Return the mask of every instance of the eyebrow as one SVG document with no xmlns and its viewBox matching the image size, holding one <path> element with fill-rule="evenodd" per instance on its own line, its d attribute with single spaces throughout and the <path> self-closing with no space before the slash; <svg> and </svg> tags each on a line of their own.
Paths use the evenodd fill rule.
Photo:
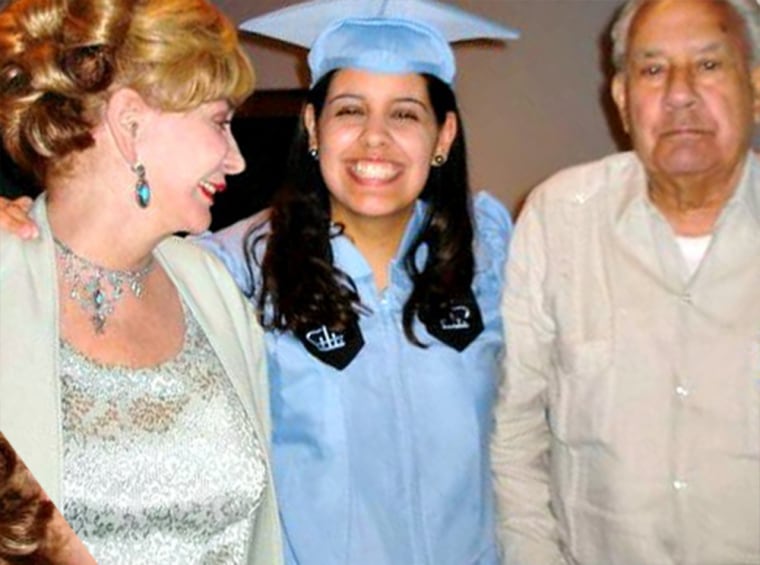
<svg viewBox="0 0 760 565">
<path fill-rule="evenodd" d="M 396 99 L 395 102 L 406 103 L 411 103 L 416 104 L 426 109 L 428 108 L 428 105 L 421 100 L 417 98 L 411 97 L 401 97 L 403 98 Z"/>
<path fill-rule="evenodd" d="M 348 99 L 352 100 L 363 101 L 366 99 L 363 95 L 352 93 L 341 93 L 329 98 L 326 102 L 327 105 L 343 100 Z M 423 108 L 428 108 L 427 104 L 423 101 L 415 97 L 402 97 L 393 99 L 393 104 L 402 103 L 409 103 L 418 105 Z"/>
<path fill-rule="evenodd" d="M 665 51 L 661 48 L 654 47 L 656 48 L 645 48 L 632 51 L 632 59 L 637 59 L 637 60 L 661 57 L 666 55 Z M 718 40 L 699 47 L 694 53 L 700 55 L 714 53 L 726 50 L 726 43 Z"/>
</svg>

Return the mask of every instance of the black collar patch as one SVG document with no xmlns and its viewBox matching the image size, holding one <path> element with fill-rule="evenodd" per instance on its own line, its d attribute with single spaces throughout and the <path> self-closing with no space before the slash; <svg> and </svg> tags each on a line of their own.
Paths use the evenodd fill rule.
<svg viewBox="0 0 760 565">
<path fill-rule="evenodd" d="M 333 332 L 323 325 L 314 329 L 296 334 L 298 338 L 313 356 L 336 369 L 341 370 L 348 366 L 362 348 L 365 343 L 357 322 L 355 322 L 342 332 Z"/>
<path fill-rule="evenodd" d="M 471 289 L 469 289 L 466 295 L 450 301 L 448 310 L 442 318 L 434 320 L 422 320 L 428 332 L 445 344 L 461 352 L 483 332 L 484 327 L 479 306 Z"/>
</svg>

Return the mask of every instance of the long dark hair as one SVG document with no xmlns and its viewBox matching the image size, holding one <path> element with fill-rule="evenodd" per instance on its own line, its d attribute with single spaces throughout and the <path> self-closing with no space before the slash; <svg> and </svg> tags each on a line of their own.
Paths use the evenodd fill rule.
<svg viewBox="0 0 760 565">
<path fill-rule="evenodd" d="M 258 243 L 266 241 L 266 249 L 260 262 L 261 272 L 260 289 L 253 289 L 263 325 L 266 329 L 289 330 L 298 333 L 323 325 L 339 332 L 358 320 L 359 315 L 367 312 L 350 277 L 334 265 L 330 240 L 343 232 L 341 227 L 331 225 L 329 193 L 321 174 L 318 162 L 308 154 L 308 133 L 301 123 L 291 148 L 287 180 L 273 197 L 268 226 L 253 226 L 246 235 L 245 246 L 248 265 L 252 273 L 256 271 Z M 431 319 L 442 318 L 450 303 L 468 292 L 474 275 L 473 231 L 464 134 L 454 94 L 450 87 L 435 77 L 423 74 L 438 125 L 443 125 L 448 112 L 455 112 L 458 131 L 443 166 L 432 168 L 420 198 L 428 204 L 423 223 L 403 258 L 404 267 L 413 283 L 413 289 L 403 308 L 403 326 L 406 337 L 414 344 L 422 345 L 413 332 L 414 318 Z M 333 72 L 322 78 L 308 93 L 307 103 L 313 104 L 316 118 L 322 112 Z M 417 252 L 423 245 L 427 247 L 427 258 L 421 269 L 416 263 Z"/>
</svg>

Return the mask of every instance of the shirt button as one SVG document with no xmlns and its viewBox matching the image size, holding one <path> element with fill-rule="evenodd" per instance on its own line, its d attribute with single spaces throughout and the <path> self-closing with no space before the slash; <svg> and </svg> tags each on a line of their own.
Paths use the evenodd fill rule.
<svg viewBox="0 0 760 565">
<path fill-rule="evenodd" d="M 580 204 L 584 204 L 588 199 L 588 195 L 580 192 L 575 194 L 574 199 L 576 203 Z"/>
<path fill-rule="evenodd" d="M 687 482 L 679 479 L 675 479 L 672 484 L 675 490 L 680 491 L 686 489 L 688 485 Z"/>
<path fill-rule="evenodd" d="M 693 301 L 692 296 L 690 293 L 685 293 L 681 295 L 681 299 L 684 303 L 688 304 L 692 304 Z"/>
<path fill-rule="evenodd" d="M 689 394 L 689 390 L 685 387 L 681 385 L 678 385 L 675 390 L 677 395 L 683 398 L 687 397 Z"/>
</svg>

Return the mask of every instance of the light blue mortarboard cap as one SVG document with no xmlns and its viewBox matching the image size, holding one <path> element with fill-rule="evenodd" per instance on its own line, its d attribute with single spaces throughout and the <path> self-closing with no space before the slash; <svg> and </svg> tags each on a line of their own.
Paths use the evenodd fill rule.
<svg viewBox="0 0 760 565">
<path fill-rule="evenodd" d="M 312 85 L 330 71 L 339 68 L 353 68 L 384 73 L 429 73 L 452 85 L 456 71 L 455 59 L 449 43 L 477 39 L 517 39 L 519 32 L 463 10 L 452 5 L 430 0 L 310 0 L 246 20 L 239 26 L 242 30 L 273 38 L 309 49 L 308 59 Z"/>
</svg>

